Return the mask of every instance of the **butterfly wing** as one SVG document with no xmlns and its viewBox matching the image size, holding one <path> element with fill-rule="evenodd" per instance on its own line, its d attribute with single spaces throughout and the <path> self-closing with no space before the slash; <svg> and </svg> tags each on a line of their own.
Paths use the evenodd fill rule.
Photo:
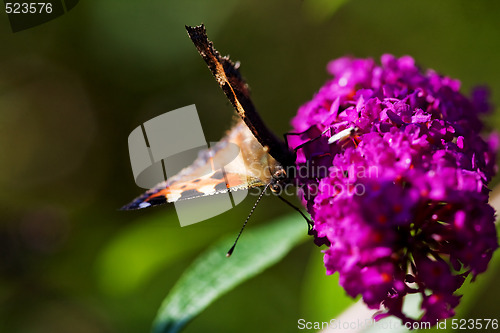
<svg viewBox="0 0 500 333">
<path fill-rule="evenodd" d="M 263 147 L 266 147 L 266 151 L 284 166 L 289 166 L 294 165 L 295 158 L 283 141 L 277 139 L 272 132 L 268 129 L 259 115 L 250 97 L 248 85 L 242 77 L 239 71 L 239 63 L 233 63 L 227 56 L 222 57 L 214 47 L 212 42 L 208 39 L 204 25 L 193 27 L 186 26 L 188 34 L 200 54 L 207 64 L 210 70 L 237 113 Z"/>
<path fill-rule="evenodd" d="M 227 134 L 225 138 L 218 143 L 212 148 L 202 151 L 192 165 L 182 170 L 176 175 L 159 184 L 123 207 L 124 210 L 145 208 L 165 203 L 223 193 L 267 185 L 271 180 L 273 171 L 277 165 L 276 160 L 268 154 L 262 146 L 255 138 L 243 121 L 239 121 Z M 239 152 L 234 159 L 234 147 L 239 147 Z"/>
</svg>

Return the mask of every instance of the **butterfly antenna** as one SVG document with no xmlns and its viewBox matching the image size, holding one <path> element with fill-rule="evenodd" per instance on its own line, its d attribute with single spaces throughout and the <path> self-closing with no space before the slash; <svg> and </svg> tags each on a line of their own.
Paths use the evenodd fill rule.
<svg viewBox="0 0 500 333">
<path fill-rule="evenodd" d="M 288 205 L 301 214 L 301 215 L 306 221 L 308 225 L 308 233 L 309 235 L 311 231 L 314 224 L 313 224 L 312 220 L 311 220 L 303 213 L 301 209 L 296 206 L 281 196 L 280 195 L 276 195 L 279 199 Z"/>
<path fill-rule="evenodd" d="M 266 185 L 256 201 L 250 212 L 243 225 L 234 243 L 228 252 L 227 251 L 226 257 L 230 257 L 231 256 L 240 237 L 245 227 L 261 199 L 268 188 L 271 184 L 270 183 Z"/>
</svg>

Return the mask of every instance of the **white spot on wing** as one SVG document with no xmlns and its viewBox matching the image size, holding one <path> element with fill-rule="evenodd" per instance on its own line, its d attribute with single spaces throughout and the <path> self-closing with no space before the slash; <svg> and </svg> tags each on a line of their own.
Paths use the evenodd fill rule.
<svg viewBox="0 0 500 333">
<path fill-rule="evenodd" d="M 174 202 L 180 199 L 182 195 L 182 192 L 178 191 L 171 191 L 167 196 L 167 201 L 170 202 Z"/>
<path fill-rule="evenodd" d="M 337 133 L 329 138 L 328 143 L 328 144 L 332 144 L 338 141 L 343 140 L 350 136 L 353 131 L 354 129 L 355 131 L 355 127 L 349 127 Z"/>
<path fill-rule="evenodd" d="M 201 187 L 197 190 L 200 192 L 204 194 L 209 194 L 213 192 L 215 192 L 215 187 L 212 185 L 208 185 Z"/>
</svg>

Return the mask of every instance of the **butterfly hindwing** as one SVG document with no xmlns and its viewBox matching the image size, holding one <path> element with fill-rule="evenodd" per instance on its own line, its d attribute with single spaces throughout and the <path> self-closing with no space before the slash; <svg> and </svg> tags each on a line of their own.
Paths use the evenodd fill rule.
<svg viewBox="0 0 500 333">
<path fill-rule="evenodd" d="M 212 148 L 202 151 L 192 165 L 182 170 L 176 175 L 157 185 L 122 208 L 126 210 L 144 208 L 165 203 L 223 193 L 267 185 L 272 177 L 272 173 L 277 163 L 263 148 L 243 122 L 239 121 L 228 133 L 225 138 Z M 229 151 L 235 147 L 239 147 L 239 153 L 235 156 L 234 151 Z"/>
</svg>

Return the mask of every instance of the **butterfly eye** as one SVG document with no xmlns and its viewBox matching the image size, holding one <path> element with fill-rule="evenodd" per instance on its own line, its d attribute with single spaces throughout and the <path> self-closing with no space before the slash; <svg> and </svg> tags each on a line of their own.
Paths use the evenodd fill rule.
<svg viewBox="0 0 500 333">
<path fill-rule="evenodd" d="M 280 179 L 284 179 L 288 176 L 287 175 L 284 169 L 279 169 L 275 172 L 274 177 L 274 178 L 280 180 Z"/>
</svg>

